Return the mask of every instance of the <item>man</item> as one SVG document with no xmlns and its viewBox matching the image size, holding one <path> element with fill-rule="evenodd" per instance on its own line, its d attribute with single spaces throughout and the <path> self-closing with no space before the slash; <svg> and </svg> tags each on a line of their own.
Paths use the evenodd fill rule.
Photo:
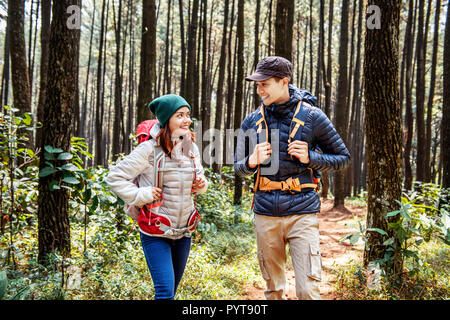
<svg viewBox="0 0 450 320">
<path fill-rule="evenodd" d="M 306 91 L 296 88 L 289 83 L 292 77 L 293 65 L 286 59 L 275 55 L 263 59 L 259 62 L 254 73 L 245 79 L 257 83 L 257 92 L 263 104 L 243 121 L 237 145 L 234 164 L 235 171 L 240 177 L 255 174 L 254 213 L 259 265 L 267 286 L 265 293 L 266 299 L 285 299 L 285 280 L 286 244 L 289 243 L 289 250 L 294 268 L 296 284 L 296 294 L 299 299 L 320 299 L 319 285 L 321 278 L 321 261 L 319 241 L 319 228 L 317 214 L 320 210 L 320 198 L 317 190 L 318 178 L 323 170 L 334 171 L 343 169 L 350 162 L 350 155 L 343 141 L 326 115 L 314 105 L 316 98 Z"/>
</svg>

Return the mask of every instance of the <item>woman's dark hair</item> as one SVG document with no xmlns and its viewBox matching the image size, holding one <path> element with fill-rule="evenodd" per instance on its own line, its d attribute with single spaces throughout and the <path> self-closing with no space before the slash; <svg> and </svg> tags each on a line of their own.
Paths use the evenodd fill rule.
<svg viewBox="0 0 450 320">
<path fill-rule="evenodd" d="M 164 153 L 169 156 L 174 146 L 173 142 L 171 138 L 171 133 L 169 127 L 169 121 L 167 121 L 164 126 L 160 130 L 156 138 L 156 140 L 159 144 Z M 194 132 L 190 131 L 191 135 L 191 139 L 194 143 L 195 141 L 195 136 Z"/>
</svg>

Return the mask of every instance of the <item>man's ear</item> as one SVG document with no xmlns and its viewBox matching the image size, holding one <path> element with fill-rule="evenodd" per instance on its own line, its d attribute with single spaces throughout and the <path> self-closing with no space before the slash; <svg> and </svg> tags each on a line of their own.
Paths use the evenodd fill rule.
<svg viewBox="0 0 450 320">
<path fill-rule="evenodd" d="M 283 85 L 288 85 L 290 81 L 289 78 L 286 77 L 282 79 L 283 83 Z"/>
</svg>

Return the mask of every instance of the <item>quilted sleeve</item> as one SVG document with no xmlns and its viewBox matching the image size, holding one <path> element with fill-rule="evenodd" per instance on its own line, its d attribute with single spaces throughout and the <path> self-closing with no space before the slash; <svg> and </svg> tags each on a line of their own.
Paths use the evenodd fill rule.
<svg viewBox="0 0 450 320">
<path fill-rule="evenodd" d="M 194 142 L 192 145 L 192 151 L 195 158 L 194 157 L 195 168 L 196 166 L 197 177 L 204 179 L 205 183 L 204 187 L 200 189 L 197 189 L 195 193 L 200 194 L 206 192 L 208 187 L 208 181 L 204 174 L 204 168 L 203 168 L 201 159 L 198 147 Z"/>
<path fill-rule="evenodd" d="M 149 202 L 153 201 L 152 190 L 152 186 L 138 187 L 133 180 L 143 172 L 149 169 L 150 165 L 150 157 L 153 157 L 153 145 L 150 141 L 146 141 L 137 146 L 134 150 L 115 166 L 111 168 L 106 180 L 107 183 L 114 192 L 127 204 L 134 206 L 141 207 Z"/>
<path fill-rule="evenodd" d="M 250 140 L 253 134 L 255 135 L 255 142 L 256 140 L 256 132 L 251 132 L 254 131 L 253 126 L 251 125 L 253 117 L 250 114 L 244 121 L 241 126 L 240 131 L 238 135 L 234 161 L 234 170 L 236 174 L 242 177 L 248 176 L 253 174 L 257 171 L 257 167 L 251 169 L 248 164 L 248 159 L 252 151 L 250 151 Z"/>
<path fill-rule="evenodd" d="M 313 127 L 313 141 L 321 148 L 322 154 L 313 150 L 308 151 L 310 160 L 309 167 L 321 171 L 336 171 L 344 169 L 350 163 L 351 156 L 342 139 L 327 116 L 318 108 L 314 108 L 312 129 Z"/>
</svg>

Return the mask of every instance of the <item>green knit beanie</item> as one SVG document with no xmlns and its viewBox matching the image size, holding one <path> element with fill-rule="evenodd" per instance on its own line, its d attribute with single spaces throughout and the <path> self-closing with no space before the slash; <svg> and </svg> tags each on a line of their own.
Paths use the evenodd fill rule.
<svg viewBox="0 0 450 320">
<path fill-rule="evenodd" d="M 163 127 L 173 114 L 180 108 L 186 106 L 191 110 L 191 108 L 187 101 L 183 97 L 173 94 L 168 94 L 157 98 L 150 102 L 148 106 L 150 109 L 156 116 L 160 123 L 161 127 Z"/>
</svg>

